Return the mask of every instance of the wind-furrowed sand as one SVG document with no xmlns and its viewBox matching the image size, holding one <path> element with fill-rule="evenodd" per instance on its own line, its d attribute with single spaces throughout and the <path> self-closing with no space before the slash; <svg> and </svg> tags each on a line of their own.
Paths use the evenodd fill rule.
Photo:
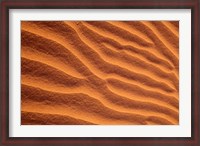
<svg viewBox="0 0 200 146">
<path fill-rule="evenodd" d="M 47 125 L 51 124 L 58 125 L 91 125 L 95 124 L 106 125 L 153 125 L 163 125 L 179 124 L 179 23 L 175 21 L 90 21 L 22 21 L 21 24 L 21 119 L 21 125 Z"/>
</svg>

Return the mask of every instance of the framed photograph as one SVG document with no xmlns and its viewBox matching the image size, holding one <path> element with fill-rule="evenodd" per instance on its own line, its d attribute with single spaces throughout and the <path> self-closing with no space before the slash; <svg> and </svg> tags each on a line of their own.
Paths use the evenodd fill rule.
<svg viewBox="0 0 200 146">
<path fill-rule="evenodd" d="M 111 0 L 107 1 L 101 0 L 94 1 L 90 0 L 61 0 L 57 1 L 19 0 L 2 0 L 1 5 L 1 122 L 1 145 L 90 145 L 137 145 L 168 146 L 172 145 L 185 146 L 199 146 L 200 119 L 199 108 L 199 22 L 199 0 L 129 0 L 125 1 L 119 0 Z"/>
</svg>

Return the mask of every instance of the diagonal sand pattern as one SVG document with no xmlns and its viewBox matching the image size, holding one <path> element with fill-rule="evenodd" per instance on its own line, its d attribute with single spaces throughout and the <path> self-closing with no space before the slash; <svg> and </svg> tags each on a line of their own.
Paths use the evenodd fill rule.
<svg viewBox="0 0 200 146">
<path fill-rule="evenodd" d="M 21 116 L 22 124 L 27 125 L 94 125 L 92 124 L 104 125 L 171 125 L 179 123 L 179 33 L 179 22 L 172 21 L 92 21 L 24 21 L 21 24 L 21 44 L 22 48 L 21 57 L 21 73 L 22 77 L 21 84 L 21 94 L 22 92 L 21 103 L 22 107 Z"/>
</svg>

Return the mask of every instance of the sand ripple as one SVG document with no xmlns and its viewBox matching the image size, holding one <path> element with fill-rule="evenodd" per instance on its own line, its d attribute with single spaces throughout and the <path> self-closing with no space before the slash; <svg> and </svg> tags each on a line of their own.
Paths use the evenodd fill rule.
<svg viewBox="0 0 200 146">
<path fill-rule="evenodd" d="M 91 125 L 95 124 L 104 125 L 122 125 L 126 124 L 138 125 L 153 124 L 160 125 L 179 124 L 179 26 L 178 22 L 162 21 L 156 21 L 152 22 L 148 21 L 86 21 L 23 21 L 21 24 L 22 28 L 21 33 L 21 44 L 22 48 L 21 57 L 21 72 L 22 78 L 21 82 L 22 106 L 22 110 L 21 114 L 22 124 L 32 125 Z"/>
</svg>

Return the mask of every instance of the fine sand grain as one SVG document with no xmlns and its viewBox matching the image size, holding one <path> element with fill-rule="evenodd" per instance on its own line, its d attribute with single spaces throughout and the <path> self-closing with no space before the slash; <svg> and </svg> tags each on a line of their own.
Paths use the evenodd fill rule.
<svg viewBox="0 0 200 146">
<path fill-rule="evenodd" d="M 21 24 L 21 119 L 21 125 L 97 125 L 174 125 L 179 124 L 179 23 L 175 21 L 90 21 L 22 21 Z"/>
</svg>

